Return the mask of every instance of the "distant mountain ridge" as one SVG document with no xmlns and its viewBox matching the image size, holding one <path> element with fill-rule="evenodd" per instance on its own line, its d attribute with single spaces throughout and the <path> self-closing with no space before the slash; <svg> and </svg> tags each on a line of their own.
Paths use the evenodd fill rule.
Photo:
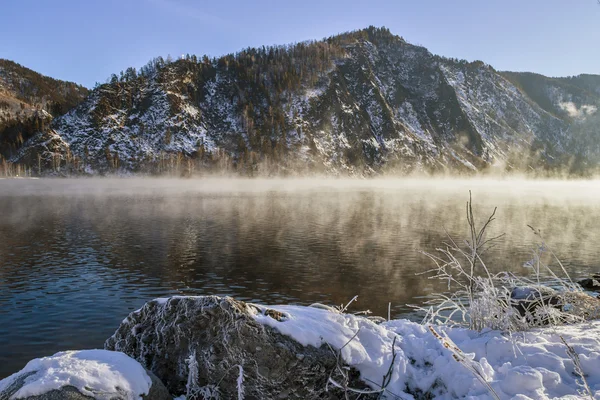
<svg viewBox="0 0 600 400">
<path fill-rule="evenodd" d="M 550 78 L 530 73 L 499 72 L 483 62 L 468 62 L 436 56 L 423 47 L 412 45 L 383 28 L 373 27 L 320 40 L 285 46 L 251 48 L 218 58 L 188 56 L 170 63 L 158 57 L 139 71 L 131 68 L 91 91 L 85 100 L 28 139 L 11 158 L 13 162 L 58 172 L 98 173 L 122 171 L 189 174 L 194 171 L 227 170 L 243 174 L 290 174 L 307 172 L 362 176 L 383 173 L 458 171 L 549 169 L 564 168 L 576 172 L 594 169 L 598 163 L 600 137 L 597 108 L 600 101 L 600 76 L 584 75 L 568 78 Z"/>
</svg>

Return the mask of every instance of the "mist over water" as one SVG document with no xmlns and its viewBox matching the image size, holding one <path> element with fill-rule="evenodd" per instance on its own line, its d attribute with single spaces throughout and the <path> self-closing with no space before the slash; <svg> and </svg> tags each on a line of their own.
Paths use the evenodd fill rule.
<svg viewBox="0 0 600 400">
<path fill-rule="evenodd" d="M 176 294 L 225 295 L 267 304 L 310 303 L 342 304 L 358 294 L 355 310 L 370 309 L 376 315 L 387 316 L 387 304 L 391 301 L 393 317 L 411 316 L 407 304 L 421 304 L 430 294 L 447 290 L 446 284 L 417 274 L 432 268 L 430 260 L 418 251 L 433 251 L 446 240 L 446 230 L 456 241 L 466 238 L 465 204 L 472 190 L 476 218 L 481 224 L 497 205 L 497 219 L 490 228 L 489 236 L 507 233 L 485 256 L 486 264 L 495 272 L 506 270 L 523 276 L 531 272 L 522 265 L 531 258 L 532 250 L 540 242 L 526 224 L 540 229 L 546 241 L 558 255 L 574 278 L 597 272 L 600 258 L 600 181 L 462 180 L 377 179 L 373 180 L 298 179 L 292 180 L 245 180 L 223 179 L 181 180 L 133 179 L 0 180 L 0 378 L 20 369 L 28 360 L 66 349 L 100 348 L 126 315 L 152 298 Z"/>
</svg>

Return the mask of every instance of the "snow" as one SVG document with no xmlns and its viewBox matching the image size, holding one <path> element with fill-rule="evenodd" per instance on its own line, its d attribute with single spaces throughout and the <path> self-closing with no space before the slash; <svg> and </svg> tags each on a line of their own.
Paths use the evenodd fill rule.
<svg viewBox="0 0 600 400">
<path fill-rule="evenodd" d="M 574 349 L 578 356 L 588 384 L 595 396 L 600 398 L 600 320 L 577 325 L 538 329 L 511 335 L 491 330 L 478 332 L 463 328 L 432 327 L 443 339 L 436 338 L 427 326 L 406 320 L 392 320 L 378 325 L 365 318 L 321 308 L 294 306 L 268 306 L 283 313 L 287 317 L 281 322 L 259 313 L 255 317 L 258 322 L 268 325 L 293 338 L 303 345 L 319 347 L 327 342 L 335 351 L 340 351 L 344 361 L 358 370 L 363 380 L 376 390 L 390 368 L 393 351 L 397 354 L 392 369 L 392 377 L 385 391 L 388 398 L 413 398 L 410 393 L 432 393 L 437 400 L 464 397 L 483 399 L 493 399 L 491 392 L 479 379 L 485 380 L 501 399 L 572 399 L 584 397 L 581 377 L 576 373 L 574 363 L 561 337 Z M 454 343 L 458 348 L 460 363 L 456 361 L 455 353 L 445 346 L 451 347 Z M 480 374 L 479 378 L 464 365 L 469 365 Z"/>
<path fill-rule="evenodd" d="M 526 153 L 534 139 L 550 139 L 554 142 L 558 139 L 551 136 L 560 131 L 564 123 L 555 116 L 545 111 L 538 106 L 533 104 L 511 83 L 485 66 L 478 67 L 475 71 L 468 72 L 461 66 L 454 63 L 442 63 L 439 68 L 447 82 L 455 91 L 460 107 L 481 139 L 484 147 L 480 155 L 483 160 L 493 163 L 499 160 L 506 160 L 507 153 L 514 152 Z M 559 141 L 557 149 L 563 145 Z"/>
<path fill-rule="evenodd" d="M 118 393 L 124 394 L 128 400 L 140 399 L 142 395 L 148 394 L 151 386 L 151 379 L 147 374 L 144 368 L 136 361 L 123 353 L 103 350 L 63 351 L 52 356 L 32 360 L 20 371 L 0 381 L 0 393 L 9 387 L 16 378 L 24 374 L 34 372 L 34 374 L 26 378 L 24 385 L 11 398 L 20 398 L 39 395 L 66 386 L 72 386 L 78 389 L 84 395 L 92 396 L 97 399 L 111 399 Z"/>
<path fill-rule="evenodd" d="M 568 113 L 568 115 L 574 118 L 578 118 L 582 119 L 588 116 L 595 114 L 597 110 L 597 107 L 593 105 L 581 105 L 581 107 L 577 107 L 575 103 L 571 101 L 565 102 L 559 102 L 558 106 L 566 112 Z"/>
<path fill-rule="evenodd" d="M 324 88 L 320 87 L 316 87 L 314 88 L 308 88 L 305 90 L 304 101 L 307 102 L 311 99 L 316 97 L 320 97 L 325 91 Z"/>
</svg>

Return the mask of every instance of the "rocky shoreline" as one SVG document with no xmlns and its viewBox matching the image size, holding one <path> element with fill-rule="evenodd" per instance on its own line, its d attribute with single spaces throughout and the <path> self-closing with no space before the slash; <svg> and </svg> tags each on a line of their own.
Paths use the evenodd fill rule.
<svg viewBox="0 0 600 400">
<path fill-rule="evenodd" d="M 190 399 L 242 398 L 249 399 L 291 398 L 304 399 L 334 399 L 343 397 L 342 389 L 328 386 L 328 378 L 340 375 L 335 372 L 339 362 L 336 352 L 325 343 L 319 347 L 305 346 L 258 319 L 263 318 L 271 319 L 274 323 L 286 321 L 285 314 L 276 310 L 231 299 L 213 296 L 177 297 L 158 299 L 149 302 L 126 318 L 113 336 L 106 341 L 104 350 L 62 352 L 50 357 L 31 361 L 24 369 L 0 382 L 0 400 L 17 399 L 47 400 L 64 399 L 161 400 L 183 395 Z M 370 391 L 369 386 L 360 380 L 360 374 L 349 366 L 348 385 Z M 150 385 L 138 384 L 146 378 L 128 376 L 127 371 L 133 367 L 145 371 L 151 381 Z M 63 378 L 48 386 L 49 370 Z M 94 377 L 90 382 L 90 376 L 103 374 L 112 371 L 105 379 Z M 97 373 L 85 373 L 95 368 Z"/>
<path fill-rule="evenodd" d="M 519 344 L 521 355 L 514 353 L 512 339 L 498 331 L 475 332 L 468 329 L 439 326 L 425 326 L 405 320 L 376 321 L 323 306 L 262 306 L 217 296 L 177 297 L 154 299 L 125 318 L 114 334 L 106 342 L 103 350 L 70 351 L 31 361 L 25 368 L 0 382 L 0 400 L 19 399 L 44 400 L 69 399 L 144 400 L 163 400 L 183 396 L 187 399 L 303 399 L 386 398 L 417 399 L 468 397 L 493 398 L 494 392 L 510 398 L 517 394 L 525 394 L 531 398 L 550 398 L 576 394 L 579 383 L 568 349 L 559 343 L 565 339 L 581 357 L 582 367 L 587 371 L 587 384 L 600 395 L 600 344 L 600 323 L 596 321 L 547 329 L 541 328 L 523 333 L 527 340 Z M 585 295 L 587 318 L 596 318 L 598 299 Z M 551 357 L 563 367 L 547 368 Z"/>
</svg>

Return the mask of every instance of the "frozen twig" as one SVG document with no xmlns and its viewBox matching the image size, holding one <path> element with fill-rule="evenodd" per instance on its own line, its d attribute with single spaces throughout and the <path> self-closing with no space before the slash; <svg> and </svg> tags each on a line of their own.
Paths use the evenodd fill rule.
<svg viewBox="0 0 600 400">
<path fill-rule="evenodd" d="M 477 362 L 467 357 L 453 341 L 446 335 L 439 334 L 431 324 L 428 328 L 433 335 L 440 341 L 443 346 L 451 352 L 454 359 L 456 361 L 462 365 L 472 373 L 486 388 L 495 400 L 500 400 L 500 397 L 489 383 L 481 370 L 481 365 Z"/>
<path fill-rule="evenodd" d="M 592 400 L 594 400 L 594 396 L 592 391 L 588 384 L 586 376 L 581 365 L 579 356 L 572 346 L 568 344 L 561 334 L 559 337 L 567 349 L 567 354 L 572 361 L 573 361 L 575 373 L 580 377 L 585 394 L 587 396 Z"/>
</svg>

